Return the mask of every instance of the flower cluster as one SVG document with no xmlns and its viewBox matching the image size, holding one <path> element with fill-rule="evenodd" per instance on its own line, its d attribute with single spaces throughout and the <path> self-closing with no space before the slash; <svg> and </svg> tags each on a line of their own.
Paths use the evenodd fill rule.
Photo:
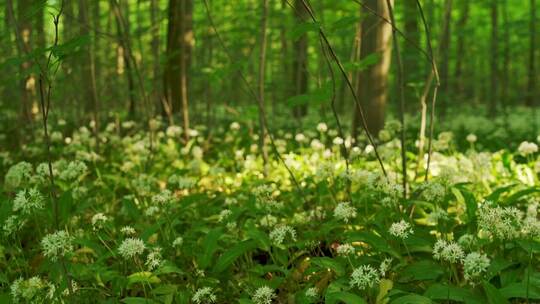
<svg viewBox="0 0 540 304">
<path fill-rule="evenodd" d="M 389 233 L 395 237 L 402 239 L 406 239 L 407 238 L 414 233 L 413 229 L 412 229 L 411 225 L 403 220 L 399 222 L 393 223 L 389 229 Z"/>
<path fill-rule="evenodd" d="M 346 223 L 348 223 L 350 219 L 352 219 L 356 217 L 357 213 L 356 209 L 348 202 L 341 202 L 335 207 L 334 211 L 334 215 L 338 220 L 342 220 Z"/>
<path fill-rule="evenodd" d="M 50 303 L 53 301 L 56 289 L 54 285 L 40 278 L 40 277 L 35 276 L 25 280 L 22 278 L 17 279 L 12 283 L 10 288 L 12 299 L 14 303 L 18 303 L 22 302 L 27 303 Z"/>
<path fill-rule="evenodd" d="M 159 267 L 163 261 L 163 260 L 161 252 L 161 248 L 157 247 L 156 246 L 148 255 L 145 264 L 148 268 L 151 271 Z"/>
<path fill-rule="evenodd" d="M 67 231 L 61 230 L 54 233 L 46 235 L 42 240 L 41 243 L 44 255 L 54 261 L 58 260 L 58 258 L 64 256 L 69 253 L 73 252 L 73 237 L 70 236 Z"/>
<path fill-rule="evenodd" d="M 337 247 L 336 251 L 338 255 L 345 256 L 353 255 L 355 253 L 355 249 L 352 245 L 348 244 L 342 244 Z"/>
<path fill-rule="evenodd" d="M 531 142 L 524 141 L 519 145 L 518 150 L 519 153 L 525 156 L 538 152 L 538 147 L 535 143 Z"/>
<path fill-rule="evenodd" d="M 486 272 L 490 264 L 490 259 L 484 254 L 476 252 L 472 252 L 467 255 L 464 260 L 463 265 L 464 272 L 464 276 L 467 281 L 471 281 L 479 277 Z"/>
<path fill-rule="evenodd" d="M 281 225 L 276 227 L 270 232 L 269 236 L 273 243 L 277 245 L 282 245 L 288 234 L 289 236 L 292 241 L 296 241 L 296 233 L 295 229 L 287 225 Z"/>
<path fill-rule="evenodd" d="M 371 287 L 379 282 L 380 280 L 379 272 L 376 269 L 369 265 L 362 265 L 355 269 L 351 275 L 350 282 L 351 287 L 355 287 L 362 290 Z"/>
<path fill-rule="evenodd" d="M 16 196 L 13 203 L 13 212 L 21 211 L 22 214 L 28 215 L 34 212 L 34 211 L 42 209 L 44 206 L 44 200 L 42 194 L 35 188 L 31 188 L 33 189 L 19 191 Z"/>
<path fill-rule="evenodd" d="M 463 250 L 460 245 L 454 242 L 448 242 L 444 240 L 439 240 L 435 244 L 433 250 L 433 255 L 434 259 L 439 260 L 446 261 L 452 263 L 457 263 L 462 261 L 465 255 Z"/>
<path fill-rule="evenodd" d="M 145 251 L 146 247 L 144 243 L 141 239 L 135 238 L 126 238 L 121 244 L 118 249 L 119 252 L 121 256 L 125 259 L 130 259 L 142 254 Z"/>
<path fill-rule="evenodd" d="M 207 287 L 202 287 L 204 288 L 199 288 L 194 294 L 192 298 L 192 301 L 197 304 L 202 304 L 215 303 L 217 300 L 217 298 L 212 289 L 213 288 Z"/>
<path fill-rule="evenodd" d="M 272 304 L 273 300 L 276 296 L 275 291 L 271 288 L 267 286 L 262 286 L 257 289 L 254 293 L 252 297 L 252 301 L 256 304 Z"/>
<path fill-rule="evenodd" d="M 507 207 L 493 206 L 488 202 L 480 207 L 477 213 L 479 229 L 484 232 L 493 237 L 502 240 L 512 240 L 519 236 L 521 225 L 522 212 L 514 207 Z"/>
</svg>

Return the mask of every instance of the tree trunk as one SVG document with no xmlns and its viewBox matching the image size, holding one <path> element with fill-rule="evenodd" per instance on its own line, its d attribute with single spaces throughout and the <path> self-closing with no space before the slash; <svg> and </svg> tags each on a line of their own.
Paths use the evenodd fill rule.
<svg viewBox="0 0 540 304">
<path fill-rule="evenodd" d="M 419 59 L 420 55 L 417 50 L 412 47 L 405 41 L 402 46 L 404 77 L 405 84 L 409 85 L 418 83 L 420 81 L 423 74 L 418 63 L 423 61 Z M 418 26 L 418 17 L 419 15 L 416 6 L 416 1 L 412 0 L 402 1 L 403 8 L 404 27 L 405 33 L 407 37 L 414 45 L 419 46 L 420 44 L 420 32 Z M 405 91 L 406 97 L 408 100 L 417 99 L 418 94 L 414 94 L 414 90 L 409 89 Z M 417 86 L 411 86 L 414 88 Z"/>
<path fill-rule="evenodd" d="M 529 57 L 528 70 L 528 79 L 527 90 L 526 105 L 531 106 L 535 105 L 536 91 L 536 77 L 538 77 L 536 70 L 535 62 L 536 52 L 536 14 L 536 0 L 530 0 L 530 29 L 529 27 L 530 35 Z"/>
<path fill-rule="evenodd" d="M 305 94 L 308 90 L 308 37 L 307 33 L 303 33 L 300 37 L 293 42 L 293 53 L 292 57 L 293 61 L 292 64 L 294 96 Z M 302 3 L 302 0 L 295 0 L 294 5 L 295 16 L 298 24 L 300 24 L 306 21 L 308 13 Z M 307 114 L 308 109 L 306 104 L 294 106 L 293 111 L 294 116 L 299 120 Z"/>
<path fill-rule="evenodd" d="M 173 112 L 182 112 L 185 140 L 187 140 L 187 132 L 189 128 L 188 91 L 188 80 L 187 73 L 190 67 L 191 55 L 191 47 L 193 42 L 192 19 L 192 13 L 193 5 L 192 0 L 169 0 L 169 19 L 167 37 L 167 45 L 166 54 L 168 59 L 164 76 L 164 87 L 168 105 L 170 106 Z"/>
<path fill-rule="evenodd" d="M 439 108 L 441 114 L 443 117 L 446 113 L 450 97 L 449 94 L 450 83 L 449 85 L 449 60 L 451 40 L 451 20 L 452 4 L 452 0 L 445 0 L 444 7 L 444 21 L 443 28 L 440 45 L 439 44 L 440 65 L 439 63 L 440 86 L 440 91 L 441 95 Z"/>
<path fill-rule="evenodd" d="M 368 130 L 372 135 L 377 136 L 379 131 L 384 127 L 385 113 L 388 91 L 388 75 L 391 59 L 391 42 L 392 28 L 387 22 L 380 22 L 378 17 L 374 16 L 369 12 L 364 12 L 361 26 L 362 32 L 361 55 L 361 60 L 374 53 L 378 54 L 380 60 L 375 64 L 370 66 L 362 71 L 359 77 L 357 90 L 360 101 L 365 110 L 365 114 Z M 364 2 L 370 9 L 375 11 L 380 15 L 389 20 L 389 12 L 385 0 L 369 0 Z M 358 133 L 358 129 L 360 125 L 360 112 L 354 111 L 352 126 L 352 135 L 356 140 Z"/>
<path fill-rule="evenodd" d="M 489 112 L 491 116 L 495 115 L 497 111 L 497 105 L 499 96 L 498 91 L 499 83 L 498 85 L 499 76 L 498 59 L 499 55 L 498 44 L 499 37 L 498 30 L 498 0 L 492 0 L 490 9 L 491 15 L 491 38 L 490 71 L 490 105 Z"/>
<path fill-rule="evenodd" d="M 456 60 L 454 72 L 454 90 L 458 96 L 463 97 L 464 93 L 465 80 L 463 71 L 464 67 L 464 59 L 467 58 L 466 41 L 466 34 L 465 34 L 467 23 L 469 18 L 470 4 L 470 0 L 461 0 L 461 14 L 459 19 L 456 25 L 457 41 Z"/>
<path fill-rule="evenodd" d="M 263 169 L 265 177 L 268 172 L 268 156 L 266 148 L 265 140 L 267 132 L 265 122 L 265 78 L 266 56 L 267 41 L 268 11 L 268 0 L 262 0 L 262 12 L 260 29 L 261 29 L 259 61 L 258 83 L 259 111 L 259 148 L 263 157 L 264 169 Z"/>
</svg>

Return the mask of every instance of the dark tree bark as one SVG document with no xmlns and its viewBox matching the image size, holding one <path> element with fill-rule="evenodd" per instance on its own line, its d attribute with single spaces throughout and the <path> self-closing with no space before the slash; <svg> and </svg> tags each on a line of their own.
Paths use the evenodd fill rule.
<svg viewBox="0 0 540 304">
<path fill-rule="evenodd" d="M 385 22 L 380 22 L 379 18 L 373 15 L 369 12 L 363 12 L 365 16 L 362 19 L 361 60 L 375 53 L 379 55 L 379 61 L 375 64 L 370 66 L 361 72 L 357 89 L 360 101 L 365 110 L 365 115 L 367 123 L 368 131 L 376 137 L 379 131 L 384 127 L 385 115 L 388 91 L 388 75 L 391 59 L 391 40 L 392 36 L 391 26 Z M 375 11 L 380 15 L 389 20 L 389 12 L 385 0 L 369 0 L 364 2 L 371 10 Z M 360 112 L 354 111 L 352 127 L 352 134 L 353 138 L 357 138 L 360 121 Z"/>
<path fill-rule="evenodd" d="M 298 39 L 293 42 L 292 66 L 293 76 L 294 96 L 305 94 L 308 90 L 308 37 L 307 33 L 303 33 Z M 294 7 L 296 19 L 298 24 L 305 22 L 307 19 L 308 13 L 302 3 L 302 0 L 295 0 Z M 307 105 L 303 104 L 293 108 L 293 114 L 298 119 L 307 115 L 308 109 Z"/>
</svg>

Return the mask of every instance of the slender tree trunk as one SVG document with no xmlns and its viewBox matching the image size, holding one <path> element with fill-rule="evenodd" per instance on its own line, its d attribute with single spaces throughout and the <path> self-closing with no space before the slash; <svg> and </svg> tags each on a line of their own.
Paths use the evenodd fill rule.
<svg viewBox="0 0 540 304">
<path fill-rule="evenodd" d="M 380 22 L 378 17 L 374 16 L 369 12 L 364 12 L 361 25 L 362 31 L 361 60 L 372 54 L 377 53 L 380 59 L 377 63 L 363 70 L 360 76 L 357 89 L 359 98 L 365 110 L 365 115 L 369 132 L 375 136 L 384 126 L 386 108 L 388 91 L 388 75 L 391 59 L 391 42 L 392 28 L 387 22 Z M 364 2 L 370 9 L 375 11 L 380 15 L 389 20 L 389 12 L 385 0 L 369 0 Z M 360 112 L 354 111 L 352 126 L 352 135 L 355 140 L 358 135 L 358 129 L 360 125 Z"/>
<path fill-rule="evenodd" d="M 469 0 L 461 0 L 461 14 L 456 26 L 457 45 L 456 52 L 456 60 L 454 74 L 454 90 L 458 96 L 463 97 L 464 93 L 465 76 L 463 72 L 464 66 L 464 62 L 467 57 L 466 38 L 466 34 L 465 34 L 467 23 L 469 18 L 470 2 Z"/>
<path fill-rule="evenodd" d="M 258 82 L 259 112 L 259 147 L 262 154 L 264 165 L 264 175 L 266 176 L 268 172 L 268 156 L 265 141 L 267 131 L 264 118 L 265 112 L 265 76 L 266 58 L 268 15 L 268 0 L 262 0 L 262 12 L 260 29 L 261 31 L 260 43 L 259 64 Z"/>
<path fill-rule="evenodd" d="M 420 81 L 423 74 L 421 69 L 419 63 L 424 61 L 419 59 L 420 55 L 417 50 L 411 47 L 409 43 L 404 42 L 402 49 L 403 60 L 404 78 L 405 84 L 415 89 L 415 84 Z M 420 44 L 420 32 L 418 26 L 418 14 L 416 6 L 416 1 L 412 0 L 407 1 L 401 1 L 404 21 L 404 28 L 406 36 L 414 45 L 419 46 Z M 415 94 L 414 90 L 409 89 L 404 92 L 407 100 L 417 99 L 419 94 Z"/>
<path fill-rule="evenodd" d="M 508 0 L 504 0 L 502 9 L 503 27 L 503 48 L 502 53 L 503 59 L 501 75 L 501 81 L 502 85 L 501 94 L 501 102 L 504 109 L 507 109 L 508 105 L 510 101 L 509 95 L 509 91 L 510 57 L 510 37 L 508 9 Z"/>
<path fill-rule="evenodd" d="M 530 38 L 529 54 L 528 73 L 527 95 L 526 102 L 526 106 L 531 106 L 535 105 L 535 98 L 537 97 L 536 90 L 536 79 L 538 76 L 536 70 L 535 60 L 536 54 L 536 36 L 537 26 L 536 20 L 537 16 L 536 11 L 536 0 L 530 0 L 530 22 L 529 26 Z"/>
<path fill-rule="evenodd" d="M 497 105 L 499 96 L 498 92 L 499 84 L 499 70 L 498 66 L 499 62 L 499 50 L 498 43 L 499 39 L 498 26 L 498 0 L 492 0 L 490 9 L 491 17 L 491 39 L 490 62 L 490 105 L 489 112 L 491 116 L 495 115 L 497 111 Z"/>
<path fill-rule="evenodd" d="M 293 42 L 293 76 L 294 94 L 295 96 L 305 94 L 308 89 L 308 37 L 307 33 L 303 33 L 298 39 Z M 297 23 L 300 24 L 306 21 L 308 13 L 302 3 L 302 0 L 295 0 L 294 7 Z M 293 115 L 299 120 L 307 114 L 308 109 L 306 103 L 293 108 Z"/>
<path fill-rule="evenodd" d="M 449 69 L 451 38 L 451 24 L 452 0 L 445 0 L 444 9 L 444 21 L 442 34 L 441 41 L 439 47 L 440 62 L 439 66 L 440 84 L 440 92 L 441 94 L 439 110 L 443 117 L 446 113 L 450 97 L 449 94 L 450 83 L 449 85 Z"/>
</svg>

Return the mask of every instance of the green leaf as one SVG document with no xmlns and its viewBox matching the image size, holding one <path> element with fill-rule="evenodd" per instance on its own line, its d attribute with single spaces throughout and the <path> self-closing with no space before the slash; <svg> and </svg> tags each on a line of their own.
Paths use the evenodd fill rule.
<svg viewBox="0 0 540 304">
<path fill-rule="evenodd" d="M 526 299 L 527 298 L 536 300 L 540 300 L 540 287 L 533 284 L 529 284 L 528 289 L 526 282 L 520 282 L 518 283 L 513 283 L 499 290 L 500 294 L 507 299 L 516 298 Z"/>
<path fill-rule="evenodd" d="M 128 276 L 128 285 L 131 285 L 136 283 L 140 283 L 155 284 L 162 282 L 161 281 L 158 277 L 151 272 L 145 271 L 141 272 L 134 273 Z"/>
<path fill-rule="evenodd" d="M 434 302 L 430 299 L 426 297 L 420 295 L 414 294 L 410 294 L 408 295 L 402 296 L 391 301 L 390 303 L 393 304 L 430 304 Z"/>
<path fill-rule="evenodd" d="M 313 264 L 325 269 L 331 269 L 339 276 L 343 276 L 345 273 L 345 267 L 338 262 L 337 260 L 327 257 L 315 257 L 310 260 L 312 264 Z"/>
<path fill-rule="evenodd" d="M 247 240 L 237 244 L 228 250 L 223 253 L 219 258 L 213 270 L 215 272 L 221 272 L 227 269 L 238 257 L 251 250 L 257 248 L 257 242 L 253 240 Z"/>
<path fill-rule="evenodd" d="M 140 297 L 126 297 L 121 300 L 122 303 L 131 304 L 156 304 L 159 303 L 153 300 Z"/>
<path fill-rule="evenodd" d="M 435 280 L 445 273 L 443 268 L 438 264 L 428 260 L 423 260 L 421 261 L 415 262 L 405 267 L 400 273 L 400 277 L 399 282 L 421 281 L 428 280 Z"/>
<path fill-rule="evenodd" d="M 292 29 L 289 33 L 291 39 L 295 41 L 299 39 L 302 36 L 308 33 L 309 32 L 318 32 L 320 28 L 318 23 L 308 22 L 304 22 L 299 24 L 298 24 L 292 28 Z"/>
<path fill-rule="evenodd" d="M 475 304 L 483 304 L 486 302 L 482 297 L 475 294 L 471 291 L 460 287 L 443 285 L 441 284 L 434 284 L 427 289 L 423 295 L 433 300 L 450 300 L 460 302 Z"/>
<path fill-rule="evenodd" d="M 367 243 L 375 249 L 379 251 L 387 253 L 399 259 L 402 256 L 389 246 L 387 241 L 381 237 L 377 235 L 372 232 L 363 231 L 361 232 L 352 232 L 347 235 L 348 242 L 352 242 L 361 241 Z"/>
<path fill-rule="evenodd" d="M 382 57 L 379 53 L 375 52 L 370 54 L 363 58 L 359 61 L 346 63 L 344 66 L 345 70 L 350 71 L 362 71 L 376 64 L 380 61 Z"/>
<path fill-rule="evenodd" d="M 538 187 L 529 187 L 529 188 L 522 190 L 516 192 L 508 197 L 504 202 L 506 204 L 512 204 L 516 202 L 522 198 L 528 195 L 533 193 L 540 192 L 540 188 Z"/>
<path fill-rule="evenodd" d="M 217 228 L 210 231 L 205 238 L 203 242 L 203 252 L 198 261 L 200 269 L 206 269 L 210 265 L 213 255 L 218 249 L 218 241 L 222 233 L 222 228 Z"/>
<path fill-rule="evenodd" d="M 365 300 L 358 296 L 352 293 L 341 291 L 343 292 L 336 292 L 327 294 L 325 299 L 325 303 L 330 304 L 340 303 L 339 302 L 339 301 L 343 302 L 347 304 L 360 304 L 367 303 Z"/>
<path fill-rule="evenodd" d="M 489 304 L 505 304 L 509 302 L 501 295 L 501 294 L 497 288 L 488 282 L 483 280 L 482 284 L 483 288 L 488 300 Z"/>
<path fill-rule="evenodd" d="M 499 201 L 500 196 L 504 193 L 507 192 L 519 184 L 514 183 L 506 186 L 500 187 L 493 191 L 492 193 L 485 197 L 485 200 L 488 201 L 495 202 Z"/>
</svg>

